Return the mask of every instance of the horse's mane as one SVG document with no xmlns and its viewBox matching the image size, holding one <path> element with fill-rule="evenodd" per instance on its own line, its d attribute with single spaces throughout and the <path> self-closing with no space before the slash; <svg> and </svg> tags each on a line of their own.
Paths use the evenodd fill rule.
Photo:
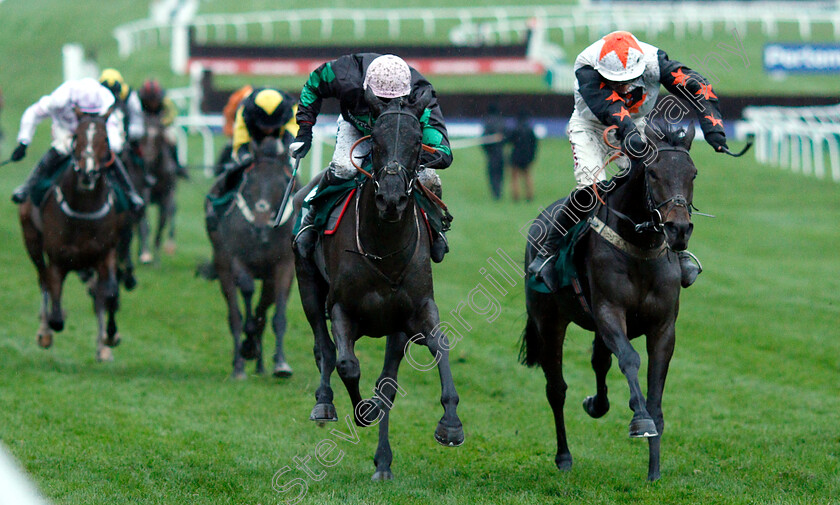
<svg viewBox="0 0 840 505">
<path fill-rule="evenodd" d="M 645 128 L 646 136 L 649 140 L 657 144 L 673 147 L 684 147 L 685 142 L 685 138 L 689 131 L 694 129 L 694 123 L 692 122 L 686 126 L 679 125 L 675 125 L 661 118 L 650 119 Z M 660 133 L 658 134 L 654 133 L 650 134 L 651 131 Z"/>
</svg>

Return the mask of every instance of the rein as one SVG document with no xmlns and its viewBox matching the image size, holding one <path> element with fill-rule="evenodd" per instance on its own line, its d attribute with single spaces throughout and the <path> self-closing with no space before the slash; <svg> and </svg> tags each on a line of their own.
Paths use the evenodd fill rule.
<svg viewBox="0 0 840 505">
<path fill-rule="evenodd" d="M 415 229 L 414 249 L 411 255 L 396 278 L 394 280 L 381 270 L 375 263 L 394 256 L 404 251 L 409 248 L 410 242 L 399 249 L 381 256 L 376 255 L 366 252 L 361 242 L 360 233 L 360 211 L 359 204 L 361 191 L 357 191 L 355 199 L 355 238 L 357 250 L 345 249 L 345 252 L 356 254 L 363 257 L 374 272 L 389 283 L 394 290 L 401 285 L 407 275 L 408 269 L 419 250 L 420 246 L 420 234 L 421 236 L 420 224 L 417 213 L 417 205 L 413 206 Z"/>
</svg>

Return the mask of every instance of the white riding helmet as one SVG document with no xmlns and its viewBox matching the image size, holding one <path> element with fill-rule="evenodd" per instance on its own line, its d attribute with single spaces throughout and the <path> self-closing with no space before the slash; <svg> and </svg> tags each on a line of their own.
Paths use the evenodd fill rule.
<svg viewBox="0 0 840 505">
<path fill-rule="evenodd" d="M 369 66 L 366 72 L 363 85 L 364 89 L 370 88 L 375 95 L 380 98 L 395 98 L 409 95 L 411 91 L 411 71 L 407 63 L 401 58 L 397 56 L 388 54 L 380 56 L 374 59 Z"/>
<path fill-rule="evenodd" d="M 644 59 L 644 54 L 635 36 L 628 31 L 615 31 L 603 37 L 598 61 L 595 68 L 601 76 L 608 80 L 618 82 L 629 81 L 637 78 L 644 73 L 646 65 Z"/>
</svg>

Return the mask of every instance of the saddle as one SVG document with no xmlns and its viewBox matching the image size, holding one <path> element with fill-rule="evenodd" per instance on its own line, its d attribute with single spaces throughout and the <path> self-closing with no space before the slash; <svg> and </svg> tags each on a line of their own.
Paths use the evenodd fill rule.
<svg viewBox="0 0 840 505">
<path fill-rule="evenodd" d="M 41 209 L 45 200 L 47 195 L 50 193 L 67 169 L 71 166 L 72 160 L 68 157 L 51 176 L 37 181 L 30 192 L 30 199 L 36 208 Z M 105 171 L 105 175 L 109 182 L 111 189 L 114 194 L 114 208 L 119 213 L 130 210 L 130 206 L 128 196 L 120 185 L 116 183 L 109 171 Z"/>
</svg>

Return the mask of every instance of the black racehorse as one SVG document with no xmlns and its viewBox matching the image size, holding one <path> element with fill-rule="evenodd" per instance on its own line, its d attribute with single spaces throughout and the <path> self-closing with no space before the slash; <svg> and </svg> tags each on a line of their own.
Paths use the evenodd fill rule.
<svg viewBox="0 0 840 505">
<path fill-rule="evenodd" d="M 276 337 L 273 374 L 279 377 L 291 376 L 292 370 L 285 360 L 283 349 L 283 339 L 286 329 L 286 306 L 294 276 L 294 261 L 291 245 L 293 220 L 289 211 L 282 226 L 274 228 L 274 219 L 282 200 L 287 186 L 292 180 L 288 154 L 276 138 L 267 137 L 258 145 L 254 146 L 254 164 L 244 172 L 243 180 L 234 194 L 233 201 L 221 217 L 216 230 L 208 232 L 213 248 L 213 262 L 228 309 L 228 321 L 233 340 L 233 377 L 244 378 L 244 359 L 256 359 L 256 373 L 263 373 L 262 334 L 265 328 L 268 309 L 275 304 L 272 327 Z M 256 311 L 252 311 L 252 300 L 255 290 L 255 278 L 263 281 L 262 290 Z M 244 325 L 237 292 L 241 292 L 245 308 Z M 240 338 L 244 330 L 246 338 L 240 345 Z"/>
<path fill-rule="evenodd" d="M 547 381 L 546 393 L 555 417 L 557 444 L 556 464 L 561 471 L 571 469 L 572 458 L 567 444 L 563 411 L 567 388 L 562 371 L 562 349 L 567 325 L 571 322 L 595 332 L 591 362 L 596 375 L 596 394 L 584 400 L 584 410 L 595 419 L 608 412 L 606 376 L 614 353 L 630 387 L 630 404 L 633 414 L 629 430 L 631 437 L 647 437 L 649 444 L 649 481 L 660 477 L 660 441 L 664 426 L 661 402 L 667 372 L 674 348 L 680 289 L 680 265 L 675 251 L 685 250 L 692 231 L 691 212 L 694 179 L 697 173 L 689 153 L 695 130 L 665 131 L 648 127 L 645 135 L 654 145 L 656 154 L 645 163 L 634 159 L 624 180 L 609 194 L 591 222 L 591 229 L 577 244 L 575 265 L 580 276 L 579 293 L 569 286 L 557 294 L 540 292 L 531 285 L 526 289 L 527 322 L 523 339 L 521 358 L 526 365 L 542 367 Z M 548 216 L 567 203 L 568 198 L 557 202 L 539 216 L 532 225 L 530 233 L 536 239 L 526 247 L 526 266 L 533 259 L 550 222 Z M 640 357 L 629 341 L 645 334 L 648 359 L 646 399 L 639 384 Z M 581 303 L 580 293 L 589 303 Z"/>
<path fill-rule="evenodd" d="M 158 222 L 154 242 L 154 253 L 149 251 L 148 240 L 150 230 L 146 217 L 147 213 L 141 218 L 139 229 L 141 253 L 139 260 L 143 263 L 160 262 L 160 252 L 163 236 L 168 227 L 168 235 L 165 247 L 166 252 L 170 254 L 174 253 L 175 247 L 175 224 L 174 219 L 176 211 L 175 195 L 177 179 L 177 165 L 172 152 L 165 138 L 165 127 L 162 123 L 160 115 L 145 112 L 144 117 L 145 134 L 141 142 L 141 150 L 146 172 L 154 178 L 154 184 L 144 192 L 144 199 L 147 204 L 146 210 L 152 205 L 158 206 Z"/>
<path fill-rule="evenodd" d="M 55 186 L 49 189 L 38 209 L 29 199 L 20 206 L 19 215 L 27 251 L 37 270 L 42 296 L 38 344 L 45 349 L 52 345 L 54 331 L 62 331 L 66 319 L 61 302 L 64 280 L 69 272 L 95 272 L 89 282 L 89 291 L 93 299 L 98 325 L 96 358 L 101 361 L 114 359 L 111 350 L 120 340 L 115 319 L 119 303 L 119 288 L 117 280 L 117 247 L 120 231 L 125 222 L 126 214 L 117 212 L 114 193 L 104 174 L 105 168 L 114 162 L 114 155 L 110 149 L 106 129 L 107 116 L 91 116 L 77 112 L 79 123 L 74 135 L 70 167 L 59 176 Z"/>
<path fill-rule="evenodd" d="M 315 255 L 321 269 L 296 254 L 296 267 L 302 303 L 315 337 L 315 358 L 322 377 L 310 419 L 319 422 L 337 420 L 330 383 L 331 374 L 336 367 L 352 401 L 356 423 L 363 427 L 379 422 L 379 441 L 374 460 L 375 467 L 374 480 L 392 479 L 392 455 L 388 438 L 389 413 L 398 389 L 397 374 L 400 363 L 411 342 L 425 344 L 434 357 L 439 373 L 444 414 L 435 431 L 435 439 L 445 447 L 463 444 L 464 432 L 456 411 L 459 400 L 450 370 L 446 337 L 439 328 L 438 309 L 434 300 L 429 248 L 430 236 L 414 196 L 422 137 L 419 117 L 431 99 L 430 92 L 410 99 L 393 99 L 387 104 L 368 91 L 366 97 L 376 121 L 372 134 L 372 172 L 356 193 L 335 233 L 324 237 Z M 376 338 L 386 336 L 385 362 L 372 399 L 363 401 L 359 390 L 360 366 L 354 351 L 355 342 L 364 335 Z M 325 309 L 332 322 L 332 340 L 327 329 Z"/>
</svg>

